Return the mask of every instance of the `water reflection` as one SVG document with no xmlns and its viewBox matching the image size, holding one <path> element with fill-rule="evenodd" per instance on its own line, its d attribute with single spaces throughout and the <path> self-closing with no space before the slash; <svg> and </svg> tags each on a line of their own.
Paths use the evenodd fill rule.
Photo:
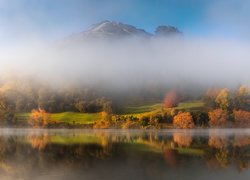
<svg viewBox="0 0 250 180">
<path fill-rule="evenodd" d="M 217 179 L 231 179 L 236 178 L 245 179 L 249 179 L 250 171 L 249 165 L 250 155 L 250 130 L 183 130 L 149 131 L 101 130 L 40 130 L 2 129 L 0 132 L 0 179 L 52 179 L 108 179 L 183 179 L 199 179 L 209 177 Z M 198 170 L 196 176 L 192 174 L 194 169 Z"/>
<path fill-rule="evenodd" d="M 27 135 L 27 141 L 31 144 L 32 148 L 36 149 L 43 150 L 49 142 L 50 141 L 48 133 L 44 132 L 46 133 L 37 134 L 31 133 Z"/>
<path fill-rule="evenodd" d="M 179 145 L 177 146 L 184 147 L 189 147 L 191 144 L 193 139 L 192 134 L 191 132 L 188 133 L 184 131 L 185 132 L 177 132 L 173 133 L 173 141 Z"/>
</svg>

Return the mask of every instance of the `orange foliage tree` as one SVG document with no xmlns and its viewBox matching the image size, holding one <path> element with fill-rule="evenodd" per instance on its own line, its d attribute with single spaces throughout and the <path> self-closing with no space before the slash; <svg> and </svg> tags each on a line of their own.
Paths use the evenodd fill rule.
<svg viewBox="0 0 250 180">
<path fill-rule="evenodd" d="M 234 111 L 234 117 L 236 126 L 241 127 L 250 127 L 250 112 L 246 111 L 238 110 L 239 111 Z"/>
<path fill-rule="evenodd" d="M 43 109 L 39 109 L 41 108 L 37 109 L 33 109 L 31 112 L 30 118 L 29 118 L 28 122 L 31 126 L 36 127 L 44 127 L 48 125 L 49 118 L 49 114 Z"/>
<path fill-rule="evenodd" d="M 195 127 L 192 116 L 191 115 L 189 112 L 180 112 L 175 116 L 174 117 L 173 123 L 174 127 L 179 128 L 185 129 L 189 128 L 193 128 Z"/>
<path fill-rule="evenodd" d="M 177 92 L 174 90 L 170 90 L 172 91 L 169 91 L 166 95 L 164 99 L 164 106 L 167 108 L 171 108 L 177 106 L 179 99 Z"/>
<path fill-rule="evenodd" d="M 216 109 L 208 113 L 209 119 L 209 123 L 210 127 L 221 127 L 226 125 L 228 119 L 228 115 L 227 111 L 220 109 Z"/>
</svg>

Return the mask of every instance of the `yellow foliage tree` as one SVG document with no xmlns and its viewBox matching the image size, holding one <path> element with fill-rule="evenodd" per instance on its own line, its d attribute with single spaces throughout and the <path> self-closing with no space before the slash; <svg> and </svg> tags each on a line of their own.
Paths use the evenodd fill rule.
<svg viewBox="0 0 250 180">
<path fill-rule="evenodd" d="M 237 109 L 246 109 L 248 106 L 249 105 L 248 100 L 249 102 L 250 91 L 249 87 L 242 85 L 236 90 L 235 95 L 235 104 Z"/>
<path fill-rule="evenodd" d="M 189 128 L 193 128 L 195 127 L 192 116 L 191 115 L 189 112 L 180 112 L 175 116 L 174 117 L 173 123 L 174 127 L 179 128 L 185 129 Z"/>
<path fill-rule="evenodd" d="M 49 118 L 49 114 L 43 109 L 39 109 L 41 108 L 37 109 L 33 109 L 31 112 L 30 118 L 29 118 L 28 122 L 31 126 L 36 127 L 44 127 L 48 125 Z"/>
<path fill-rule="evenodd" d="M 226 88 L 222 89 L 221 89 L 218 95 L 215 100 L 215 101 L 220 108 L 224 110 L 227 110 L 230 106 L 230 93 L 228 89 Z"/>
</svg>

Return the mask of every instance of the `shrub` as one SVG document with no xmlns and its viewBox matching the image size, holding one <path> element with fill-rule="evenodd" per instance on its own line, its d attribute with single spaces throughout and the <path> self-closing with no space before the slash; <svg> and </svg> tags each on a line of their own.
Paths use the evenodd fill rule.
<svg viewBox="0 0 250 180">
<path fill-rule="evenodd" d="M 142 116 L 139 121 L 139 122 L 141 126 L 145 126 L 149 125 L 150 118 L 146 116 Z"/>
<path fill-rule="evenodd" d="M 112 115 L 104 111 L 102 111 L 101 113 L 100 111 L 101 120 L 105 121 L 109 121 L 112 120 Z"/>
<path fill-rule="evenodd" d="M 126 121 L 126 122 L 122 124 L 122 129 L 139 129 L 140 127 L 140 125 L 136 122 L 132 121 L 128 120 L 130 121 Z"/>
<path fill-rule="evenodd" d="M 193 112 L 191 113 L 194 121 L 195 126 L 208 126 L 209 119 L 208 114 L 207 112 Z"/>
<path fill-rule="evenodd" d="M 176 109 L 172 109 L 170 113 L 171 116 L 173 116 L 177 115 L 179 111 Z"/>
<path fill-rule="evenodd" d="M 227 121 L 229 118 L 227 111 L 220 109 L 216 109 L 208 113 L 209 119 L 209 126 L 212 127 L 222 127 L 226 125 Z"/>
<path fill-rule="evenodd" d="M 180 112 L 175 116 L 174 117 L 173 123 L 174 127 L 179 128 L 185 129 L 189 128 L 193 128 L 195 127 L 192 116 L 191 115 L 189 112 Z"/>
<path fill-rule="evenodd" d="M 108 121 L 104 120 L 100 120 L 96 122 L 93 127 L 95 129 L 106 129 L 110 127 L 111 123 Z"/>
<path fill-rule="evenodd" d="M 150 123 L 149 121 L 150 125 L 156 125 L 163 121 L 163 119 L 162 115 L 158 114 L 154 114 L 150 116 Z"/>
</svg>

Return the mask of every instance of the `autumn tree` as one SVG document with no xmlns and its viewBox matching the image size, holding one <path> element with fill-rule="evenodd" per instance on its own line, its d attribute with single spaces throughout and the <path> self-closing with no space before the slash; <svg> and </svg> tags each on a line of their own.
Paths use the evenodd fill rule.
<svg viewBox="0 0 250 180">
<path fill-rule="evenodd" d="M 224 109 L 222 110 L 227 110 L 229 109 L 231 104 L 230 91 L 226 88 L 222 89 L 221 89 L 217 97 L 216 97 L 215 101 L 219 108 Z"/>
<path fill-rule="evenodd" d="M 216 103 L 215 100 L 218 95 L 220 91 L 220 89 L 218 88 L 209 88 L 206 92 L 203 98 L 203 100 L 206 104 L 207 105 L 213 107 L 211 108 L 215 108 L 216 107 Z"/>
<path fill-rule="evenodd" d="M 6 98 L 0 95 L 0 124 L 3 124 L 12 125 L 14 121 L 14 111 L 11 106 L 8 105 L 8 102 Z"/>
<path fill-rule="evenodd" d="M 242 85 L 236 90 L 235 94 L 234 103 L 235 108 L 238 109 L 248 109 L 248 105 L 250 93 L 250 91 L 249 87 Z"/>
<path fill-rule="evenodd" d="M 226 125 L 228 119 L 228 115 L 227 111 L 220 109 L 216 109 L 208 113 L 209 119 L 209 123 L 210 127 L 221 127 Z"/>
<path fill-rule="evenodd" d="M 79 112 L 83 113 L 87 111 L 87 103 L 85 101 L 82 101 L 75 103 L 75 107 Z"/>
<path fill-rule="evenodd" d="M 175 116 L 174 117 L 173 123 L 174 127 L 179 128 L 185 129 L 189 128 L 193 128 L 195 127 L 192 116 L 191 116 L 190 112 L 180 112 Z"/>
<path fill-rule="evenodd" d="M 41 108 L 37 109 L 33 109 L 31 112 L 30 118 L 29 118 L 28 122 L 31 126 L 36 127 L 44 127 L 48 125 L 49 118 L 49 114 L 43 109 L 39 109 Z"/>
<path fill-rule="evenodd" d="M 234 115 L 235 125 L 239 127 L 250 127 L 250 112 L 246 111 L 238 110 L 239 111 L 234 111 L 233 113 Z"/>
<path fill-rule="evenodd" d="M 176 90 L 172 90 L 170 91 L 165 95 L 164 102 L 164 106 L 167 108 L 171 108 L 177 106 L 178 102 L 179 102 L 179 98 L 177 93 Z"/>
<path fill-rule="evenodd" d="M 192 114 L 190 115 L 192 115 L 195 126 L 201 126 L 205 127 L 203 126 L 208 126 L 209 116 L 208 118 L 208 113 L 203 111 L 194 111 L 190 113 Z"/>
</svg>

